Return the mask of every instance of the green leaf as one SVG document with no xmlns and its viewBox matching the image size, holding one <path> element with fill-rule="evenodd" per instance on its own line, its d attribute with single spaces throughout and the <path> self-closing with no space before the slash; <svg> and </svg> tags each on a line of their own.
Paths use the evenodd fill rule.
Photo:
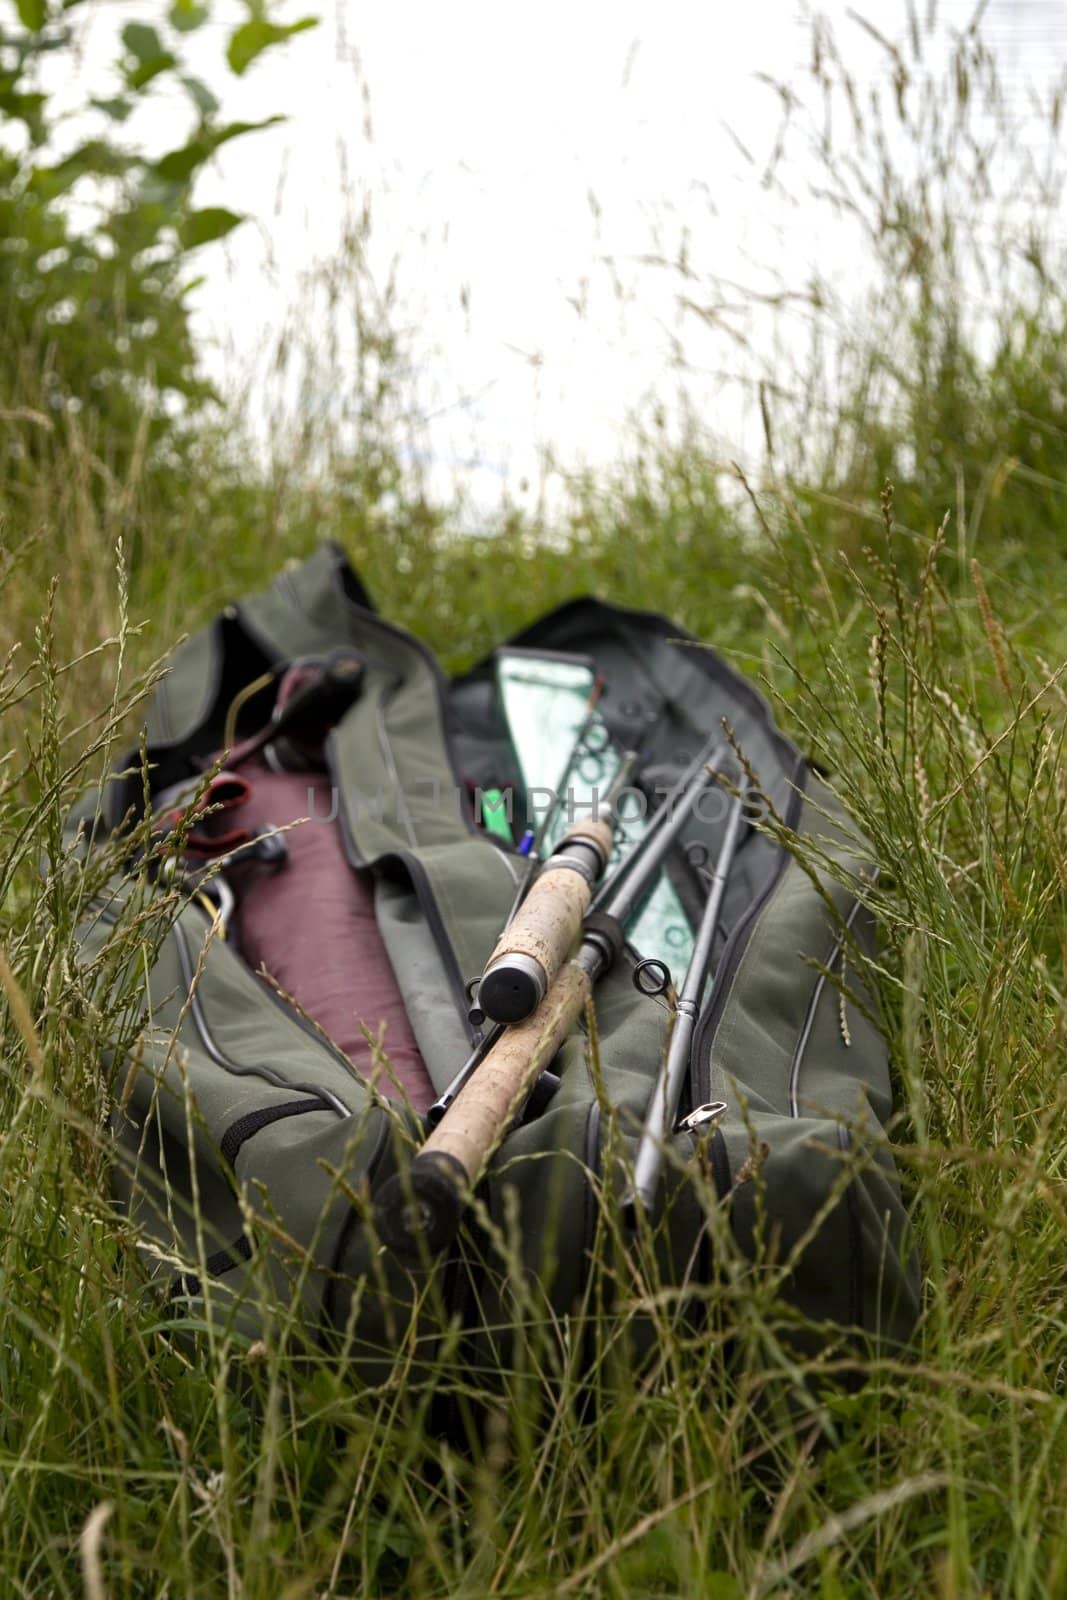
<svg viewBox="0 0 1067 1600">
<path fill-rule="evenodd" d="M 87 172 L 105 176 L 120 176 L 142 165 L 142 158 L 126 149 L 113 145 L 104 139 L 92 139 L 81 146 L 60 163 L 61 167 L 75 166 L 79 174 Z"/>
<path fill-rule="evenodd" d="M 201 245 L 221 239 L 227 235 L 244 220 L 243 216 L 222 207 L 201 209 L 189 213 L 179 225 L 178 233 L 185 250 L 191 250 Z"/>
<path fill-rule="evenodd" d="M 101 111 L 114 121 L 123 122 L 128 118 L 133 109 L 133 103 L 128 98 L 120 96 L 108 99 L 93 98 L 90 102 L 94 108 Z"/>
<path fill-rule="evenodd" d="M 227 53 L 227 60 L 235 74 L 241 75 L 253 61 L 266 49 L 318 25 L 318 18 L 306 17 L 288 25 L 281 25 L 269 22 L 264 17 L 254 17 L 237 29 L 231 37 Z"/>
<path fill-rule="evenodd" d="M 219 101 L 201 80 L 191 76 L 182 76 L 181 81 L 187 92 L 197 108 L 202 118 L 210 118 L 219 108 Z"/>
<path fill-rule="evenodd" d="M 91 140 L 79 147 L 56 165 L 38 167 L 33 174 L 30 184 L 34 192 L 53 198 L 68 191 L 81 177 L 89 175 L 101 177 L 123 176 L 139 164 L 138 158 L 119 150 L 102 140 Z"/>
<path fill-rule="evenodd" d="M 24 122 L 29 131 L 32 144 L 42 144 L 45 139 L 45 128 L 43 115 L 46 102 L 45 94 L 38 93 L 23 93 L 11 88 L 3 88 L 0 92 L 0 117 Z"/>
<path fill-rule="evenodd" d="M 167 182 L 185 181 L 223 144 L 246 133 L 274 125 L 285 120 L 281 115 L 275 115 L 258 122 L 236 122 L 213 129 L 203 129 L 185 145 L 166 154 L 155 164 L 154 171 Z"/>
<path fill-rule="evenodd" d="M 192 31 L 198 28 L 209 18 L 209 5 L 200 4 L 195 0 L 174 0 L 169 12 L 169 21 L 176 30 L 183 33 Z"/>
<path fill-rule="evenodd" d="M 131 89 L 138 90 L 144 87 L 153 79 L 164 71 L 177 65 L 176 57 L 168 51 L 160 56 L 140 64 L 135 69 L 126 71 L 126 81 Z"/>
<path fill-rule="evenodd" d="M 138 253 L 158 243 L 161 233 L 174 227 L 175 205 L 155 204 L 141 200 L 126 210 L 113 212 L 102 228 L 114 241 L 116 246 L 116 257 L 128 263 Z"/>
<path fill-rule="evenodd" d="M 136 206 L 163 207 L 172 219 L 178 213 L 184 201 L 185 187 L 184 183 L 164 180 L 156 170 L 149 168 L 144 171 L 137 189 Z"/>
<path fill-rule="evenodd" d="M 128 50 L 141 64 L 155 60 L 165 53 L 164 47 L 157 31 L 147 24 L 133 22 L 126 25 L 122 31 L 122 40 Z"/>
<path fill-rule="evenodd" d="M 29 30 L 36 32 L 43 28 L 47 20 L 47 5 L 46 0 L 15 0 L 18 17 L 23 26 Z"/>
<path fill-rule="evenodd" d="M 148 25 L 140 23 L 130 23 L 123 29 L 122 38 L 136 65 L 126 65 L 123 70 L 128 86 L 135 91 L 141 89 L 161 73 L 177 64 L 174 55 L 165 48 L 156 30 Z"/>
</svg>

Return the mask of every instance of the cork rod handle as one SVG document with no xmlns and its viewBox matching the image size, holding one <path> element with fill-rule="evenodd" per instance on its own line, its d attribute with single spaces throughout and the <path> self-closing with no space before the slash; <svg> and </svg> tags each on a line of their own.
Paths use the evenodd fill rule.
<svg viewBox="0 0 1067 1600">
<path fill-rule="evenodd" d="M 597 882 L 611 854 L 613 843 L 612 825 L 602 818 L 579 822 L 568 829 L 497 942 L 485 968 L 478 991 L 478 1007 L 496 1022 L 518 1023 L 532 1014 L 575 946 Z"/>
<path fill-rule="evenodd" d="M 439 1252 L 455 1236 L 467 1193 L 476 1185 L 495 1150 L 509 1130 L 537 1077 L 551 1062 L 583 1012 L 591 991 L 590 975 L 573 961 L 562 966 L 537 1010 L 522 1023 L 506 1029 L 465 1086 L 405 1172 L 395 1175 L 383 1186 L 374 1211 L 380 1238 L 398 1254 L 409 1259 Z"/>
</svg>

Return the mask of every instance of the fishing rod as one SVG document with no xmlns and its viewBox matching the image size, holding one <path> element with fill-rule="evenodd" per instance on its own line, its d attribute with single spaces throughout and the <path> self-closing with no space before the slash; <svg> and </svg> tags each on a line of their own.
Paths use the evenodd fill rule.
<svg viewBox="0 0 1067 1600">
<path fill-rule="evenodd" d="M 497 1042 L 503 1031 L 502 1025 L 496 1025 L 485 1034 L 435 1102 L 428 1109 L 426 1114 L 431 1128 L 435 1128 L 445 1115 L 463 1087 L 491 1049 Z"/>
<path fill-rule="evenodd" d="M 503 1025 L 497 1024 L 480 1041 L 465 1062 L 435 1102 L 428 1108 L 426 1115 L 430 1128 L 436 1128 L 463 1087 L 489 1051 L 497 1042 L 503 1031 Z M 525 1118 L 538 1115 L 551 1099 L 561 1082 L 555 1074 L 545 1071 L 532 1088 L 524 1114 Z"/>
<path fill-rule="evenodd" d="M 683 771 L 655 811 L 639 843 L 640 851 L 652 848 L 655 835 L 671 821 L 679 804 L 689 792 L 699 773 L 714 762 L 723 744 L 721 736 L 713 735 Z M 592 901 L 591 910 L 596 910 L 615 893 L 637 858 L 637 850 L 632 850 L 625 855 L 600 885 Z"/>
<path fill-rule="evenodd" d="M 593 815 L 568 827 L 504 929 L 484 969 L 477 991 L 477 1010 L 496 1023 L 514 1024 L 534 1013 L 564 960 L 573 948 L 592 899 L 594 889 L 609 860 L 614 843 L 613 814 L 618 797 L 629 787 L 638 757 L 633 751 L 625 754 L 602 801 L 594 790 Z"/>
<path fill-rule="evenodd" d="M 676 1012 L 667 1050 L 649 1104 L 635 1160 L 632 1185 L 622 1200 L 623 1217 L 631 1227 L 635 1227 L 640 1210 L 652 1215 L 658 1193 L 665 1137 L 674 1130 L 682 1089 L 690 1069 L 692 1045 L 709 971 L 727 880 L 743 830 L 746 794 L 743 789 L 732 801 L 693 950 L 676 1004 Z M 719 1115 L 725 1106 L 706 1107 L 710 1116 Z"/>
<path fill-rule="evenodd" d="M 414 1260 L 437 1253 L 451 1241 L 459 1226 L 465 1201 L 538 1079 L 581 1018 L 597 980 L 610 968 L 625 942 L 625 926 L 648 889 L 699 800 L 721 771 L 725 750 L 699 769 L 668 819 L 635 847 L 629 873 L 584 921 L 577 953 L 559 967 L 537 1008 L 521 1022 L 504 1028 L 475 1065 L 408 1168 L 387 1180 L 376 1201 L 375 1216 L 379 1237 L 401 1257 Z"/>
<path fill-rule="evenodd" d="M 521 883 L 499 939 L 479 981 L 470 1019 L 480 1024 L 487 1018 L 494 1023 L 426 1114 L 432 1129 L 440 1122 L 461 1089 L 501 1035 L 505 1024 L 523 1019 L 535 1009 L 578 934 L 595 883 L 606 864 L 614 840 L 610 818 L 619 797 L 630 783 L 637 760 L 636 752 L 626 752 L 602 802 L 594 795 L 595 816 L 590 823 L 580 823 L 567 830 L 529 888 L 529 877 Z M 522 840 L 532 867 L 536 868 L 536 836 L 529 829 Z M 573 869 L 574 878 L 557 880 L 549 874 L 560 869 Z M 598 814 L 603 806 L 606 819 Z"/>
<path fill-rule="evenodd" d="M 638 860 L 662 861 L 677 834 L 671 834 L 662 850 L 657 845 L 658 836 L 675 818 L 677 809 L 723 742 L 717 736 L 710 739 L 669 790 L 640 841 L 597 888 L 597 881 L 606 867 L 611 846 L 611 832 L 598 815 L 589 823 L 579 823 L 569 829 L 545 864 L 522 903 L 521 916 L 516 904 L 486 965 L 478 989 L 477 1012 L 500 1023 L 515 1023 L 530 1015 L 543 998 L 554 975 L 571 950 L 584 917 L 607 903 Z M 630 783 L 637 757 L 629 752 L 623 759 L 602 804 L 609 815 Z M 572 869 L 575 875 L 569 879 L 548 876 L 557 868 Z"/>
</svg>

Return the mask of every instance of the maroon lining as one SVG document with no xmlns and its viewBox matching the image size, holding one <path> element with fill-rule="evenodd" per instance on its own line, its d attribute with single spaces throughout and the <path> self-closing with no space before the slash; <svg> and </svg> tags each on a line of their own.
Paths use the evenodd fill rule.
<svg viewBox="0 0 1067 1600">
<path fill-rule="evenodd" d="M 262 968 L 313 1018 L 365 1076 L 375 1070 L 375 1055 L 360 1025 L 381 1040 L 390 1069 L 378 1077 L 383 1094 L 399 1094 L 389 1075 L 399 1081 L 413 1106 L 424 1111 L 437 1096 L 422 1060 L 376 920 L 370 873 L 353 869 L 345 857 L 337 820 L 331 818 L 332 787 L 325 771 L 274 772 L 256 757 L 242 763 L 242 774 L 249 782 L 249 798 L 241 808 L 241 823 L 249 831 L 286 827 L 287 862 L 274 868 L 250 862 L 228 872 L 236 898 L 235 925 L 242 957 L 255 970 Z"/>
</svg>

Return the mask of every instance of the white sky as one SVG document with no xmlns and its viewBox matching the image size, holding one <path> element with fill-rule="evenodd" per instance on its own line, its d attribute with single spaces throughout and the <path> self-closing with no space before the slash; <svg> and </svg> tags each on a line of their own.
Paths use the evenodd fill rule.
<svg viewBox="0 0 1067 1600">
<path fill-rule="evenodd" d="M 247 211 L 257 220 L 199 258 L 208 279 L 196 294 L 196 315 L 213 374 L 229 384 L 255 367 L 296 305 L 317 318 L 300 285 L 310 267 L 334 253 L 347 215 L 367 203 L 371 214 L 370 261 L 379 284 L 395 273 L 401 323 L 409 329 L 418 406 L 431 416 L 421 439 L 438 489 L 460 484 L 475 506 L 492 510 L 504 489 L 520 500 L 533 491 L 543 445 L 566 465 L 610 460 L 619 452 L 628 416 L 653 393 L 670 403 L 679 386 L 677 336 L 682 335 L 688 392 L 713 433 L 736 455 L 758 450 L 759 423 L 733 379 L 752 369 L 734 341 L 678 310 L 679 276 L 648 259 L 675 256 L 687 237 L 694 301 L 709 304 L 709 277 L 771 289 L 777 274 L 799 287 L 815 262 L 847 283 L 860 264 L 844 258 L 852 236 L 827 232 L 826 216 L 811 205 L 790 205 L 759 180 L 778 128 L 779 102 L 760 74 L 790 82 L 810 52 L 809 27 L 793 0 L 752 0 L 748 5 L 644 0 L 543 0 L 536 8 L 468 0 L 446 5 L 400 0 L 365 7 L 350 0 L 283 0 L 281 17 L 320 14 L 321 27 L 262 57 L 240 81 L 218 71 L 227 34 L 243 13 L 235 0 L 217 0 L 213 22 L 192 41 L 231 118 L 286 112 L 286 125 L 225 146 L 201 184 L 197 200 Z M 1015 93 L 1056 67 L 1067 7 L 1061 0 L 992 0 L 985 25 Z M 118 25 L 153 13 L 152 1 L 100 0 L 82 70 L 97 78 L 110 58 Z M 824 5 L 861 79 L 880 62 L 880 51 L 837 0 Z M 858 8 L 885 33 L 900 38 L 907 18 L 904 0 L 857 0 Z M 184 113 L 174 97 L 141 133 L 162 147 L 182 142 Z M 767 355 L 777 334 L 773 317 L 751 309 L 726 313 Z M 941 27 L 963 26 L 973 14 L 973 0 L 940 0 Z M 343 405 L 343 373 L 327 403 Z"/>
</svg>

